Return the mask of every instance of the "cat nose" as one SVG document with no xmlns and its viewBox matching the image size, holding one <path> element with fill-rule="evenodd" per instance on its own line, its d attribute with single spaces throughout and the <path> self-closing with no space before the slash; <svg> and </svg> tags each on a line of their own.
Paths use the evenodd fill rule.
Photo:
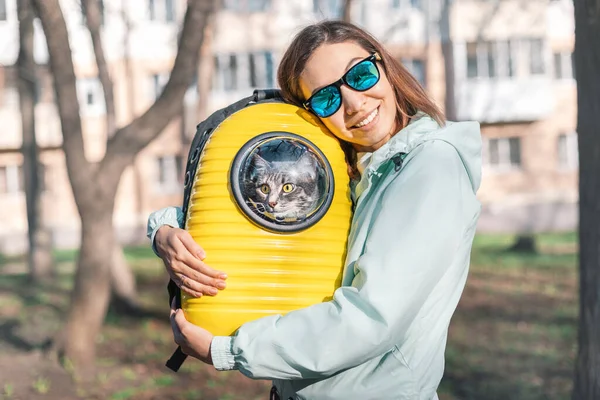
<svg viewBox="0 0 600 400">
<path fill-rule="evenodd" d="M 269 201 L 269 205 L 272 207 L 275 207 L 277 205 L 277 201 Z"/>
</svg>

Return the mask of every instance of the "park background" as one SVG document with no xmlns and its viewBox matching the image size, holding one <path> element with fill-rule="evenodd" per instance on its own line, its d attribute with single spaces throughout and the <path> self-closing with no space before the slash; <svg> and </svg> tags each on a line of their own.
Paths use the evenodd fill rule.
<svg viewBox="0 0 600 400">
<path fill-rule="evenodd" d="M 236 373 L 219 373 L 190 360 L 176 376 L 163 366 L 174 347 L 167 317 L 166 272 L 151 250 L 145 234 L 148 213 L 168 205 L 181 205 L 186 158 L 197 124 L 213 112 L 252 93 L 253 89 L 275 87 L 278 62 L 294 34 L 305 25 L 323 19 L 348 19 L 372 32 L 416 77 L 452 120 L 475 120 L 481 122 L 483 139 L 483 183 L 478 195 L 483 207 L 474 247 L 470 279 L 450 329 L 446 371 L 440 390 L 440 399 L 563 399 L 571 396 L 577 345 L 578 303 L 578 192 L 577 95 L 573 54 L 575 39 L 574 7 L 572 0 L 247 0 L 199 1 L 198 24 L 185 31 L 186 0 L 59 0 L 60 8 L 30 0 L 0 0 L 0 287 L 0 397 L 23 399 L 184 399 L 267 398 L 268 383 L 251 381 Z M 73 303 L 85 286 L 77 286 L 74 272 L 104 270 L 87 289 L 101 293 L 104 280 L 113 293 L 103 310 L 102 325 L 85 333 L 92 354 L 62 345 L 58 339 L 76 318 Z M 113 246 L 99 255 L 111 261 L 106 269 L 84 251 L 81 221 L 93 213 L 95 192 L 102 189 L 114 185 L 114 211 L 108 219 L 115 235 L 106 241 Z M 68 77 L 51 65 L 48 48 L 61 43 L 46 39 L 43 15 L 55 15 L 61 10 L 67 26 L 74 76 L 71 97 L 53 85 L 67 84 Z M 178 39 L 194 35 L 201 38 L 193 68 L 178 70 L 181 83 L 169 78 L 178 56 Z M 69 118 L 60 116 L 60 102 L 70 102 L 78 105 Z M 52 357 L 61 345 L 72 358 Z M 104 58 L 99 63 L 95 45 L 100 37 Z M 132 153 L 126 161 L 115 156 L 120 148 Z M 144 131 L 134 145 L 119 138 L 135 136 Z M 90 171 L 88 175 L 69 172 L 69 163 L 74 170 Z M 87 365 L 85 377 L 78 373 L 79 365 Z M 26 21 L 32 26 L 27 33 L 22 29 Z M 156 120 L 155 132 L 147 132 Z"/>
</svg>

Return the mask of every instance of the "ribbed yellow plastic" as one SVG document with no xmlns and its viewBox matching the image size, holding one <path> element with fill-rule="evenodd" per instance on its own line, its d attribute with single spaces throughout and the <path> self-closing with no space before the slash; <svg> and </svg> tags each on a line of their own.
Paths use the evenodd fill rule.
<svg viewBox="0 0 600 400">
<path fill-rule="evenodd" d="M 227 288 L 214 297 L 193 298 L 182 292 L 182 307 L 188 320 L 208 330 L 215 335 L 230 335 L 243 323 L 268 315 L 282 314 L 330 299 L 334 291 L 340 284 L 351 217 L 351 205 L 346 164 L 339 143 L 313 115 L 300 108 L 284 103 L 260 103 L 245 108 L 230 116 L 216 128 L 203 150 L 193 183 L 185 226 L 192 236 L 206 251 L 205 263 L 228 274 Z M 256 226 L 237 208 L 228 180 L 232 163 L 239 149 L 251 139 L 261 134 L 273 131 L 291 132 L 309 140 L 321 150 L 331 165 L 334 174 L 335 188 L 332 204 L 323 218 L 306 230 L 294 233 L 273 233 Z"/>
</svg>

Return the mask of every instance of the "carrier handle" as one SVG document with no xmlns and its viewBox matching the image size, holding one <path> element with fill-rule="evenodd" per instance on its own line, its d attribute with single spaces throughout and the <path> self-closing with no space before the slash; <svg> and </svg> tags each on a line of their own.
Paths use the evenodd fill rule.
<svg viewBox="0 0 600 400">
<path fill-rule="evenodd" d="M 253 97 L 255 102 L 257 102 L 272 99 L 283 100 L 283 98 L 281 94 L 281 90 L 277 89 L 256 89 L 253 93 Z"/>
<path fill-rule="evenodd" d="M 165 365 L 170 369 L 175 372 L 177 372 L 188 356 L 183 352 L 180 346 L 178 346 L 174 353 L 166 363 Z M 179 287 L 170 279 L 167 288 L 169 295 L 169 303 L 170 305 L 175 298 L 176 307 L 181 309 L 181 293 Z"/>
</svg>

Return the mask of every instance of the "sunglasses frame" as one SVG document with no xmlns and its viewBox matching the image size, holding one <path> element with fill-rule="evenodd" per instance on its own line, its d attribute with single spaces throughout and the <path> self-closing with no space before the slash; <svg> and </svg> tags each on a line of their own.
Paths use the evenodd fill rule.
<svg viewBox="0 0 600 400">
<path fill-rule="evenodd" d="M 327 118 L 335 114 L 341 107 L 342 101 L 339 104 L 335 110 L 331 113 L 325 116 L 319 116 L 310 105 L 311 102 L 314 97 L 323 90 L 332 87 L 336 87 L 340 95 L 341 100 L 341 89 L 342 84 L 344 84 L 350 88 L 355 91 L 362 92 L 369 90 L 375 86 L 379 81 L 381 76 L 381 72 L 377 65 L 377 61 L 381 61 L 382 59 L 378 52 L 374 52 L 369 56 L 355 64 L 338 80 L 330 84 L 323 87 L 309 97 L 306 101 L 302 103 L 305 109 L 315 114 L 320 118 Z M 356 89 L 349 85 L 346 79 L 347 75 L 356 67 L 361 64 L 368 61 L 371 62 L 375 67 L 378 73 L 378 77 L 376 82 L 368 88 L 361 90 Z"/>
</svg>

